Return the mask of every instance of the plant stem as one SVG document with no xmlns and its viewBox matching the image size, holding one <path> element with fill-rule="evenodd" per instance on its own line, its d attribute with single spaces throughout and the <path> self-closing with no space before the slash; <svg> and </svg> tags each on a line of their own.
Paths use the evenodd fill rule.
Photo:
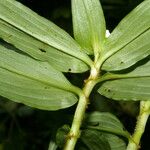
<svg viewBox="0 0 150 150">
<path fill-rule="evenodd" d="M 84 88 L 83 88 L 82 92 L 79 97 L 79 100 L 75 113 L 72 125 L 70 132 L 68 135 L 66 143 L 64 147 L 64 150 L 74 150 L 74 148 L 78 139 L 80 135 L 80 127 L 82 123 L 82 119 L 83 120 L 86 109 L 89 103 L 89 96 L 92 90 L 96 83 L 95 80 L 98 76 L 99 75 L 99 71 L 94 67 L 91 70 L 91 72 L 90 76 L 85 82 Z"/>
<path fill-rule="evenodd" d="M 128 146 L 127 145 L 127 150 L 138 150 L 140 147 L 140 140 L 145 130 L 145 128 L 150 112 L 150 101 L 141 101 L 140 104 L 140 111 L 137 121 L 135 131 L 132 137 L 132 140 L 130 140 Z"/>
</svg>

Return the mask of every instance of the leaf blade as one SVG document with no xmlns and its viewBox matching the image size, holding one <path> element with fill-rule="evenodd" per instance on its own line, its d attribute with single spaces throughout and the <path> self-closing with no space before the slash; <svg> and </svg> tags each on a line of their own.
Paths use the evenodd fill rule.
<svg viewBox="0 0 150 150">
<path fill-rule="evenodd" d="M 138 38 L 148 30 L 150 26 L 150 19 L 149 21 L 150 15 L 150 1 L 146 0 L 139 5 L 128 15 L 124 18 L 114 30 L 107 40 L 106 41 L 103 48 L 102 54 L 102 58 L 103 62 L 110 58 L 114 54 L 129 44 L 133 41 Z"/>
<path fill-rule="evenodd" d="M 97 48 L 97 46 L 100 50 L 102 46 L 103 41 L 104 43 L 106 29 L 105 25 L 105 21 L 102 9 L 100 4 L 98 0 L 93 1 L 89 0 L 82 0 L 84 1 L 76 0 L 72 0 L 72 5 L 73 23 L 74 35 L 76 40 L 83 48 L 87 50 L 87 52 L 92 54 L 93 52 L 93 48 Z"/>
<path fill-rule="evenodd" d="M 110 75 L 109 80 L 103 83 L 98 90 L 99 93 L 115 100 L 136 100 L 134 101 L 141 100 L 149 100 L 150 98 L 150 65 L 149 56 L 146 60 L 146 63 L 144 60 L 140 63 L 145 63 L 141 65 L 137 64 L 139 65 L 131 71 L 127 73 L 121 74 L 114 74 L 109 73 L 108 76 Z"/>
<path fill-rule="evenodd" d="M 149 43 L 150 35 L 150 30 L 148 30 L 139 37 L 124 47 L 119 51 L 113 55 L 105 61 L 102 67 L 103 70 L 112 71 L 122 70 L 127 68 L 133 65 L 139 61 L 145 58 L 150 55 L 150 41 Z"/>
<path fill-rule="evenodd" d="M 122 100 L 127 101 L 132 100 L 136 101 L 143 100 L 149 100 L 150 98 L 150 77 L 142 77 L 140 78 L 135 78 L 123 79 L 111 81 L 105 82 L 98 90 L 99 93 L 109 98 L 116 100 Z"/>
<path fill-rule="evenodd" d="M 4 1 L 0 1 L 0 18 L 10 24 L 14 26 L 20 30 L 41 41 L 66 53 L 73 56 L 78 58 L 85 62 L 89 65 L 92 63 L 90 58 L 84 53 L 79 45 L 75 42 L 71 36 L 51 22 L 38 15 L 34 12 L 32 11 L 28 8 L 24 6 L 20 3 L 14 0 L 8 0 Z"/>
<path fill-rule="evenodd" d="M 53 68 L 47 63 L 38 61 L 33 59 L 29 57 L 18 53 L 9 48 L 3 47 L 5 46 L 0 45 L 0 77 L 1 75 L 0 82 L 0 95 L 16 102 L 19 102 L 35 108 L 47 110 L 56 110 L 65 108 L 71 106 L 77 102 L 77 97 L 74 93 L 78 94 L 73 89 L 75 88 L 71 84 L 65 77 L 62 73 Z"/>
<path fill-rule="evenodd" d="M 63 89 L 71 87 L 71 85 L 70 83 L 61 72 L 58 71 L 49 65 L 48 63 L 44 62 L 37 61 L 27 56 L 19 54 L 19 53 L 13 51 L 13 50 L 3 47 L 5 46 L 0 45 L 0 56 L 1 54 L 0 61 L 0 67 L 3 68 L 4 68 L 10 71 L 27 77 L 38 80 L 39 81 L 52 85 L 55 87 L 61 88 Z"/>
<path fill-rule="evenodd" d="M 44 110 L 57 110 L 72 106 L 74 104 L 77 102 L 77 97 L 72 93 L 59 89 L 55 88 L 32 79 L 27 78 L 23 76 L 18 75 L 5 69 L 0 68 L 0 76 L 1 74 L 0 83 L 0 95 L 9 99 L 15 102 L 22 103 L 31 107 L 32 107 Z"/>
<path fill-rule="evenodd" d="M 119 137 L 115 135 L 106 133 L 103 133 L 104 137 L 107 139 L 109 144 L 111 148 L 111 150 L 126 150 L 126 146 L 125 141 L 122 141 L 124 140 Z"/>
<path fill-rule="evenodd" d="M 86 119 L 85 121 L 86 125 L 86 128 L 93 129 L 100 131 L 103 131 L 111 133 L 116 134 L 127 137 L 127 138 L 129 137 L 129 133 L 125 130 L 124 129 L 124 128 L 121 122 L 113 115 L 109 113 L 101 112 L 102 113 L 98 112 L 94 112 L 90 114 L 89 114 Z M 89 126 L 88 124 L 89 122 Z"/>
<path fill-rule="evenodd" d="M 84 72 L 88 70 L 89 69 L 87 65 L 82 61 L 81 60 L 62 52 L 48 45 L 41 42 L 30 36 L 1 20 L 0 21 L 0 37 L 7 42 L 12 44 L 17 48 L 22 51 L 28 54 L 34 58 L 39 60 L 48 62 L 55 68 L 61 71 L 66 72 L 71 72 L 75 73 Z"/>
<path fill-rule="evenodd" d="M 92 130 L 84 130 L 83 132 L 82 130 L 81 138 L 80 136 L 82 142 L 86 145 L 88 149 L 93 150 L 100 149 L 107 150 L 111 150 L 110 147 L 109 142 L 108 144 L 107 138 L 106 140 L 102 133 Z"/>
</svg>

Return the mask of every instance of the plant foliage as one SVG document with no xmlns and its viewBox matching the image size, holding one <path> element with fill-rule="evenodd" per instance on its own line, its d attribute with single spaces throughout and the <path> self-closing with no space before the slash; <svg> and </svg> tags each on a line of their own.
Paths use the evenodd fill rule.
<svg viewBox="0 0 150 150">
<path fill-rule="evenodd" d="M 66 32 L 50 21 L 40 16 L 31 10 L 15 0 L 0 0 L 0 38 L 10 44 L 5 44 L 1 43 L 0 48 L 0 95 L 13 101 L 27 105 L 35 108 L 47 110 L 57 110 L 66 108 L 73 105 L 84 96 L 84 98 L 88 98 L 93 88 L 97 85 L 98 93 L 113 100 L 144 101 L 150 100 L 150 41 L 150 0 L 145 0 L 121 21 L 108 38 L 106 36 L 106 27 L 102 7 L 98 0 L 72 0 L 73 29 L 74 35 L 74 39 Z M 83 129 L 77 145 L 79 149 L 88 149 L 93 150 L 97 149 L 110 150 L 124 150 L 126 145 L 122 137 L 126 137 L 129 141 L 130 136 L 118 119 L 109 113 L 94 112 L 86 117 L 83 123 Z M 81 73 L 90 71 L 90 77 L 85 81 L 84 88 L 82 89 L 74 85 L 65 77 L 64 73 Z M 57 139 L 61 140 L 68 137 L 63 130 L 58 130 L 64 134 L 57 134 Z M 54 149 L 57 148 L 55 141 L 54 143 Z M 58 142 L 58 144 L 64 142 Z"/>
</svg>

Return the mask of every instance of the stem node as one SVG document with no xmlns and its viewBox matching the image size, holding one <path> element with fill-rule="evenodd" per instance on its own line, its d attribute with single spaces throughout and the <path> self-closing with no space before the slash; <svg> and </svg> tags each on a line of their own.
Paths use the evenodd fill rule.
<svg viewBox="0 0 150 150">
<path fill-rule="evenodd" d="M 75 145 L 80 135 L 80 127 L 82 123 L 82 121 L 84 117 L 85 112 L 90 102 L 89 99 L 90 94 L 94 87 L 96 83 L 95 81 L 97 78 L 99 74 L 99 70 L 98 72 L 97 70 L 94 66 L 91 68 L 91 72 L 90 75 L 88 79 L 83 82 L 85 82 L 84 87 L 82 90 L 81 94 L 79 95 L 79 99 L 77 107 L 75 113 L 71 129 L 69 135 L 68 133 L 68 138 L 65 140 L 67 140 L 65 144 L 64 150 L 74 150 Z"/>
<path fill-rule="evenodd" d="M 136 150 L 140 149 L 140 140 L 144 132 L 145 128 L 149 115 L 150 105 L 150 101 L 141 101 L 140 104 L 140 108 L 139 117 L 138 115 L 136 126 L 135 131 L 133 135 L 129 141 L 129 143 L 127 147 L 127 150 Z"/>
</svg>

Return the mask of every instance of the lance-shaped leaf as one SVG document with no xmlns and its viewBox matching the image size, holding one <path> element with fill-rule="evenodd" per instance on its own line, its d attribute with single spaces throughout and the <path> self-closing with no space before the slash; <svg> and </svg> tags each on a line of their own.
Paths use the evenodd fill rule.
<svg viewBox="0 0 150 150">
<path fill-rule="evenodd" d="M 19 54 L 0 45 L 0 67 L 24 76 L 27 76 L 43 82 L 48 83 L 53 86 L 65 89 L 70 89 L 68 88 L 72 86 L 70 83 L 61 72 L 58 71 L 51 67 L 48 63 L 44 62 L 37 61 L 27 56 L 26 56 Z"/>
<path fill-rule="evenodd" d="M 10 25 L 2 20 L 0 20 L 0 36 L 1 38 L 9 43 L 13 44 L 15 47 L 24 52 L 28 54 L 36 59 L 43 61 L 49 62 L 52 66 L 59 70 L 63 72 L 71 72 L 75 73 L 87 71 L 88 70 L 88 66 L 82 61 L 81 60 L 62 52 L 55 48 L 43 43 L 43 42 L 40 41 L 21 31 Z"/>
<path fill-rule="evenodd" d="M 88 115 L 87 116 L 85 120 L 85 127 L 90 129 L 94 129 L 100 131 L 104 131 L 110 133 L 116 134 L 124 136 L 128 138 L 129 137 L 129 133 L 126 131 L 125 130 L 121 122 L 113 115 L 109 113 L 106 113 L 94 112 Z"/>
<path fill-rule="evenodd" d="M 105 132 L 101 132 L 96 130 L 88 129 L 84 130 L 83 130 L 81 134 L 81 143 L 82 141 L 85 145 L 85 150 L 100 150 L 98 149 L 103 150 L 126 150 L 126 145 L 124 140 L 119 137 L 115 135 L 106 133 Z M 79 148 L 80 150 L 80 147 Z"/>
<path fill-rule="evenodd" d="M 110 146 L 111 150 L 126 150 L 126 145 L 124 140 L 117 136 L 112 134 L 104 133 L 103 134 L 106 139 L 107 139 Z"/>
<path fill-rule="evenodd" d="M 0 77 L 1 75 L 0 82 L 0 95 L 9 99 L 16 102 L 25 104 L 26 105 L 36 108 L 46 110 L 56 110 L 61 109 L 72 106 L 74 104 L 77 102 L 77 98 L 74 94 L 67 91 L 56 88 L 35 80 L 33 79 L 28 78 L 9 71 L 5 69 L 1 68 L 0 69 Z"/>
<path fill-rule="evenodd" d="M 73 93 L 60 89 L 56 88 L 44 83 L 37 81 L 33 79 L 28 78 L 24 76 L 19 75 L 15 73 L 2 68 L 0 68 L 0 95 L 9 99 L 16 102 L 25 104 L 26 105 L 36 108 L 46 110 L 56 110 L 61 109 L 72 106 L 74 104 L 77 102 L 77 98 Z"/>
<path fill-rule="evenodd" d="M 109 98 L 111 98 L 115 100 L 149 100 L 150 98 L 150 77 L 147 77 L 143 78 L 123 79 L 111 81 L 109 81 L 103 84 L 103 86 L 97 91 L 100 93 L 105 96 Z"/>
<path fill-rule="evenodd" d="M 78 58 L 90 65 L 92 63 L 90 58 L 83 52 L 81 48 L 75 41 L 71 36 L 57 26 L 51 22 L 38 15 L 34 12 L 28 8 L 24 6 L 20 3 L 14 0 L 4 0 L 6 1 L 0 0 L 0 19 L 1 19 L 17 28 L 22 31 L 39 40 L 44 43 L 49 45 L 53 47 L 70 55 Z"/>
<path fill-rule="evenodd" d="M 145 63 L 136 68 L 132 71 L 126 74 L 122 74 L 123 77 L 126 78 L 124 77 L 128 78 L 129 76 L 129 78 L 134 77 L 150 77 L 150 55 L 146 60 L 145 58 L 146 62 Z M 144 60 L 143 61 L 144 63 Z"/>
<path fill-rule="evenodd" d="M 110 74 L 110 79 L 116 78 L 116 80 L 108 81 L 104 82 L 100 88 L 99 88 L 98 92 L 107 97 L 117 100 L 149 100 L 150 98 L 150 61 L 145 64 L 137 68 L 131 72 L 127 74 L 114 74 L 111 76 Z"/>
<path fill-rule="evenodd" d="M 86 145 L 87 149 L 88 150 L 111 150 L 110 146 L 107 140 L 103 135 L 103 134 L 97 131 L 91 130 L 83 130 L 80 138 L 82 142 Z"/>
<path fill-rule="evenodd" d="M 140 60 L 150 55 L 150 40 L 149 42 L 150 36 L 150 29 L 149 29 L 140 36 L 130 43 L 124 47 L 119 51 L 113 55 L 108 59 L 105 62 L 102 67 L 102 69 L 109 71 L 113 71 L 125 69 L 131 66 Z"/>
<path fill-rule="evenodd" d="M 75 149 L 80 150 L 100 150 L 98 149 L 107 150 L 125 150 L 126 148 L 125 142 L 124 142 L 122 138 L 114 134 L 109 133 L 105 132 L 102 132 L 102 130 L 97 130 L 90 128 L 87 129 L 84 125 L 81 131 L 81 134 Z M 56 136 L 56 141 L 60 148 L 61 147 L 64 145 L 64 144 L 70 128 L 69 127 L 68 125 L 64 125 L 64 126 L 58 129 Z M 94 114 L 93 116 L 90 117 L 94 117 Z M 109 118 L 104 118 L 107 119 Z M 98 115 L 98 112 L 97 113 Z"/>
<path fill-rule="evenodd" d="M 62 73 L 58 71 L 51 67 L 48 63 L 44 62 L 37 61 L 29 57 L 18 53 L 8 49 L 2 46 L 0 46 L 0 81 L 0 95 L 8 98 L 14 101 L 26 104 L 27 105 L 41 109 L 54 110 L 65 108 L 70 106 L 76 103 L 77 99 L 76 95 L 72 93 L 76 91 L 69 81 L 66 79 Z"/>
<path fill-rule="evenodd" d="M 99 0 L 72 0 L 72 5 L 73 23 L 74 35 L 76 40 L 83 48 L 87 50 L 87 52 L 91 54 L 93 53 L 93 49 L 100 50 L 101 50 L 103 42 L 105 38 L 106 27 L 105 26 L 105 21 L 103 13 Z"/>
<path fill-rule="evenodd" d="M 150 0 L 146 0 L 143 2 L 138 6 L 128 15 L 124 18 L 114 30 L 107 40 L 106 41 L 103 48 L 102 57 L 103 61 L 105 61 L 103 67 L 104 70 L 114 70 L 123 69 L 128 67 L 140 60 L 149 55 L 149 45 L 148 41 L 150 34 L 149 36 L 150 20 Z M 112 65 L 115 61 L 115 67 Z M 130 61 L 125 60 L 126 58 Z M 114 58 L 110 59 L 112 58 L 114 54 Z M 125 58 L 122 60 L 123 56 Z M 120 64 L 119 65 L 119 66 L 116 65 Z M 144 52 L 139 52 L 142 51 Z"/>
</svg>

